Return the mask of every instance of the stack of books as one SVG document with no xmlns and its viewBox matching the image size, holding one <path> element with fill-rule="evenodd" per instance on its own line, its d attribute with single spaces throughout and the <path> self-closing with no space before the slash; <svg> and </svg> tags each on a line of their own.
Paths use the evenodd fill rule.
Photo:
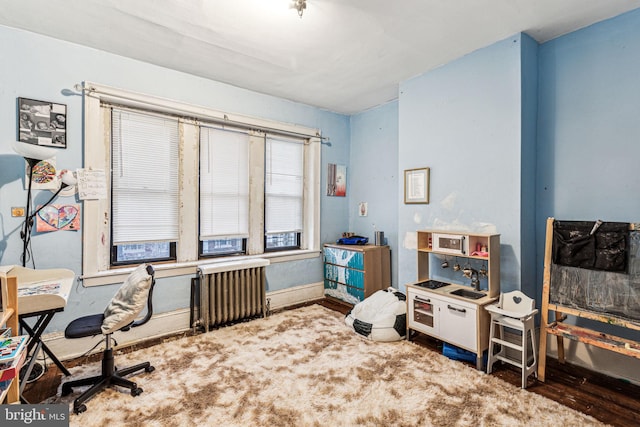
<svg viewBox="0 0 640 427">
<path fill-rule="evenodd" d="M 19 374 L 20 368 L 26 357 L 25 347 L 28 339 L 28 335 L 16 336 L 11 337 L 11 327 L 4 329 L 0 329 L 0 390 L 7 388 L 15 377 Z"/>
</svg>

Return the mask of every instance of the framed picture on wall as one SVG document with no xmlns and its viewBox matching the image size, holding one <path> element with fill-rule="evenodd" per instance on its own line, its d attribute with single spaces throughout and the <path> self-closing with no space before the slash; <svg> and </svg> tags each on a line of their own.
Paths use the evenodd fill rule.
<svg viewBox="0 0 640 427">
<path fill-rule="evenodd" d="M 410 169 L 404 171 L 404 204 L 429 204 L 429 176 L 430 168 L 420 168 L 418 169 Z"/>
<path fill-rule="evenodd" d="M 328 164 L 327 185 L 327 196 L 331 196 L 346 197 L 346 165 Z"/>
<path fill-rule="evenodd" d="M 66 148 L 66 124 L 67 108 L 65 104 L 59 104 L 26 98 L 18 98 L 18 137 L 19 141 L 38 145 L 51 146 L 59 148 Z"/>
</svg>

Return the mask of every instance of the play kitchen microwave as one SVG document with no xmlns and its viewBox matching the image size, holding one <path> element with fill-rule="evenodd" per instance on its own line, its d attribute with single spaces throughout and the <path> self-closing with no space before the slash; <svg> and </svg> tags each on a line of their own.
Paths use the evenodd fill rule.
<svg viewBox="0 0 640 427">
<path fill-rule="evenodd" d="M 432 233 L 432 251 L 457 255 L 469 255 L 469 237 L 465 235 L 458 235 L 439 233 Z"/>
</svg>

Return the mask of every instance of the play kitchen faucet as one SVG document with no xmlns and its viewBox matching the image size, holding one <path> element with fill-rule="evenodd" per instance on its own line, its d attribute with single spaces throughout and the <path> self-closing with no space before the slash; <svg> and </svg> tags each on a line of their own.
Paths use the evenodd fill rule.
<svg viewBox="0 0 640 427">
<path fill-rule="evenodd" d="M 471 284 L 473 287 L 475 291 L 479 291 L 480 283 L 480 281 L 478 275 L 478 271 L 470 267 L 467 267 L 463 269 L 463 276 L 471 279 Z"/>
</svg>

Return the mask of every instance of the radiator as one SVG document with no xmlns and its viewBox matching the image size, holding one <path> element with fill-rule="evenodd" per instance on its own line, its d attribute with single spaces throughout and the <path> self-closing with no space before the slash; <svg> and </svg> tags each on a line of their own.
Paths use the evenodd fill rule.
<svg viewBox="0 0 640 427">
<path fill-rule="evenodd" d="M 197 324 L 207 332 L 210 328 L 257 317 L 264 317 L 266 313 L 266 291 L 265 266 L 269 265 L 269 260 L 263 259 L 255 259 L 246 261 L 228 262 L 198 266 L 199 281 L 198 318 Z"/>
</svg>

